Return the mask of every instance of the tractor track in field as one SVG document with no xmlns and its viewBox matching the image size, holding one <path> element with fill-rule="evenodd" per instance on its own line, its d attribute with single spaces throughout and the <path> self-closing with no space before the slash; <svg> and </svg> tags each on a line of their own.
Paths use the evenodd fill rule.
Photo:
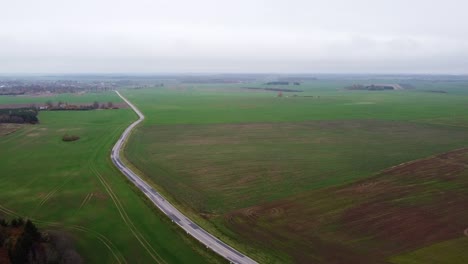
<svg viewBox="0 0 468 264">
<path fill-rule="evenodd" d="M 23 216 L 7 208 L 0 204 L 0 211 L 8 215 L 16 217 L 24 217 L 29 219 L 36 223 L 45 225 L 50 226 L 62 227 L 62 228 L 80 231 L 94 236 L 109 250 L 115 259 L 118 264 L 124 264 L 128 263 L 120 252 L 112 242 L 112 241 L 105 236 L 100 233 L 79 225 L 67 225 L 62 223 L 45 221 L 40 220 Z"/>
<path fill-rule="evenodd" d="M 112 200 L 122 219 L 134 236 L 139 242 L 151 257 L 156 263 L 167 263 L 151 245 L 136 227 L 131 219 L 128 215 L 125 209 L 120 200 L 104 177 L 96 168 L 93 161 L 94 161 L 97 155 L 99 149 L 103 148 L 106 143 L 105 140 L 96 150 L 93 154 L 88 161 L 88 166 L 93 173 L 98 179 Z M 120 128 L 118 128 L 112 133 L 112 137 L 113 136 L 120 132 Z"/>
<path fill-rule="evenodd" d="M 233 248 L 205 230 L 195 223 L 182 213 L 170 203 L 158 192 L 126 165 L 123 162 L 120 157 L 120 153 L 126 141 L 133 129 L 145 119 L 143 113 L 117 91 L 115 91 L 118 95 L 123 100 L 129 105 L 138 116 L 138 120 L 135 121 L 128 126 L 117 141 L 112 149 L 110 157 L 116 168 L 144 194 L 154 205 L 156 207 L 187 233 L 210 249 L 224 258 L 231 263 L 242 264 L 257 264 L 257 262 Z"/>
<path fill-rule="evenodd" d="M 94 194 L 95 193 L 90 193 L 88 194 L 87 194 L 80 205 L 79 209 L 80 209 L 84 206 L 90 201 Z"/>
<path fill-rule="evenodd" d="M 32 129 L 28 127 L 25 128 L 23 127 L 18 130 L 15 131 L 15 133 L 11 133 L 7 135 L 5 135 L 4 140 L 3 138 L 2 143 L 7 143 L 15 139 L 24 135 Z"/>
<path fill-rule="evenodd" d="M 120 200 L 112 189 L 111 186 L 102 174 L 98 170 L 95 165 L 95 161 L 98 155 L 100 149 L 102 149 L 108 141 L 105 141 L 97 146 L 88 161 L 88 167 L 91 171 L 92 175 L 96 177 L 104 188 L 116 207 L 118 212 L 125 224 L 134 236 L 156 263 L 161 264 L 165 264 L 167 263 L 151 245 L 137 228 L 127 213 Z M 118 264 L 128 263 L 124 256 L 120 252 L 110 239 L 99 233 L 82 226 L 74 225 L 68 225 L 56 222 L 50 222 L 29 218 L 30 219 L 39 224 L 43 224 L 49 226 L 56 226 L 79 231 L 95 236 L 112 254 Z M 64 179 L 64 181 L 55 187 L 42 198 L 37 207 L 38 209 L 48 201 L 75 176 L 73 174 Z M 0 211 L 8 215 L 19 217 L 23 217 L 23 216 L 0 205 Z M 81 208 L 89 202 L 93 196 L 93 193 L 89 193 L 84 198 L 79 208 Z M 111 136 L 116 136 L 120 131 L 122 127 L 118 127 L 111 134 Z M 21 136 L 29 132 L 25 129 Z"/>
<path fill-rule="evenodd" d="M 50 198 L 67 184 L 75 175 L 72 174 L 67 177 L 66 178 L 63 182 L 54 188 L 48 193 L 43 198 L 40 202 L 37 208 L 39 208 L 45 204 Z"/>
<path fill-rule="evenodd" d="M 167 263 L 138 229 L 128 214 L 119 198 L 112 189 L 111 185 L 109 183 L 96 167 L 95 162 L 99 152 L 109 141 L 104 141 L 97 146 L 88 161 L 88 167 L 92 173 L 99 181 L 111 199 L 124 223 L 153 260 L 159 264 L 167 264 Z M 58 226 L 83 232 L 93 235 L 106 246 L 115 258 L 116 262 L 120 264 L 124 263 L 128 263 L 125 258 L 111 241 L 103 235 L 99 233 L 82 226 L 74 225 L 67 225 L 60 223 L 43 221 L 31 218 L 28 218 L 39 224 L 44 224 L 50 226 Z M 70 175 L 60 184 L 55 187 L 42 198 L 37 208 L 41 207 L 49 200 L 76 175 Z M 22 217 L 22 216 L 0 205 L 0 211 L 8 215 L 18 217 Z M 31 131 L 31 129 L 24 129 L 19 133 L 17 133 L 12 137 L 2 142 L 7 142 L 12 140 L 17 137 L 25 135 Z M 87 204 L 94 194 L 92 193 L 86 195 L 81 204 L 80 208 Z M 118 135 L 122 127 L 126 127 L 127 126 L 122 126 L 115 129 L 111 134 L 111 138 Z"/>
</svg>

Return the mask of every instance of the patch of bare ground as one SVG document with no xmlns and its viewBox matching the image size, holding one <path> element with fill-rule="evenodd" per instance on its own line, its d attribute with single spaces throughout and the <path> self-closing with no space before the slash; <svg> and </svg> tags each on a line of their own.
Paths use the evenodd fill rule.
<svg viewBox="0 0 468 264">
<path fill-rule="evenodd" d="M 198 214 L 205 219 L 211 219 L 215 218 L 219 216 L 220 215 L 206 212 L 202 212 Z"/>
<path fill-rule="evenodd" d="M 226 214 L 224 218 L 228 225 L 237 232 L 241 234 L 247 239 L 261 246 L 267 247 L 284 252 L 291 256 L 294 263 L 383 263 L 374 253 L 364 254 L 340 243 L 338 239 L 335 241 L 323 237 L 320 233 L 321 226 L 331 217 L 326 215 L 334 213 L 330 211 L 321 215 L 317 212 L 317 208 L 308 208 L 294 199 L 295 200 L 280 201 L 263 205 L 242 209 Z"/>
<path fill-rule="evenodd" d="M 104 194 L 106 193 L 100 192 L 94 192 L 92 193 L 93 197 L 94 197 L 98 200 L 106 200 L 108 199 L 108 195 Z"/>
<path fill-rule="evenodd" d="M 385 246 L 379 249 L 387 254 L 394 254 L 417 248 L 426 246 L 446 240 L 449 240 L 460 236 L 461 232 L 466 225 L 454 218 L 463 217 L 463 213 L 460 213 L 466 203 L 459 201 L 451 204 L 450 201 L 441 200 L 438 205 L 432 205 L 433 209 L 426 207 L 419 207 L 409 206 L 407 207 L 397 206 L 384 202 L 374 202 L 361 205 L 351 208 L 344 213 L 341 219 L 344 227 L 343 231 L 347 232 L 355 236 L 369 235 L 378 240 L 385 241 Z"/>
<path fill-rule="evenodd" d="M 423 247 L 468 235 L 468 213 L 465 208 L 468 203 L 468 149 L 462 149 L 407 163 L 384 170 L 374 177 L 341 187 L 334 187 L 323 190 L 307 192 L 287 199 L 233 211 L 224 215 L 226 225 L 248 240 L 259 245 L 284 252 L 291 256 L 296 263 L 385 263 L 389 257 Z"/>
<path fill-rule="evenodd" d="M 0 137 L 3 136 L 9 135 L 9 134 L 13 133 L 22 127 L 22 125 L 18 124 L 11 124 L 3 123 L 5 124 L 0 124 Z"/>
<path fill-rule="evenodd" d="M 382 175 L 392 175 L 400 177 L 403 177 L 411 175 L 417 175 L 416 179 L 420 180 L 422 178 L 429 179 L 433 178 L 444 179 L 451 179 L 467 169 L 468 165 L 468 149 L 461 149 L 445 153 L 428 158 L 401 164 L 388 169 L 381 172 Z"/>
</svg>

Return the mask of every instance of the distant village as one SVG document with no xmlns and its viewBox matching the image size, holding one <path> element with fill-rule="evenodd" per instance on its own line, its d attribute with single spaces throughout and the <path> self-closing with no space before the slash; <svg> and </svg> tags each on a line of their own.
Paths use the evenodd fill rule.
<svg viewBox="0 0 468 264">
<path fill-rule="evenodd" d="M 71 80 L 43 81 L 11 80 L 0 80 L 0 95 L 4 95 L 47 94 L 67 93 L 86 92 L 108 91 L 119 87 L 119 84 L 115 82 L 106 82 L 98 81 L 86 82 Z"/>
</svg>

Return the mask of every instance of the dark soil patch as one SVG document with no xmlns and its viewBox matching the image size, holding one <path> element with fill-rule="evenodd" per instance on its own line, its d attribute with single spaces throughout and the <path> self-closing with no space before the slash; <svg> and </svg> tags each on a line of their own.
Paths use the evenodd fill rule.
<svg viewBox="0 0 468 264">
<path fill-rule="evenodd" d="M 347 232 L 356 236 L 361 236 L 364 234 L 375 237 L 375 239 L 384 241 L 389 246 L 379 249 L 388 254 L 402 252 L 406 250 L 425 246 L 442 241 L 452 239 L 460 236 L 460 232 L 466 224 L 459 225 L 454 221 L 449 220 L 459 213 L 446 210 L 440 212 L 414 207 L 400 207 L 384 203 L 375 202 L 357 206 L 347 211 L 343 215 L 341 220 L 344 227 L 343 232 Z M 451 217 L 446 217 L 446 213 L 450 213 Z"/>
<path fill-rule="evenodd" d="M 102 192 L 94 192 L 93 195 L 96 199 L 101 200 L 106 200 L 108 199 L 108 195 Z"/>
<path fill-rule="evenodd" d="M 468 149 L 462 149 L 416 161 L 407 163 L 387 169 L 374 177 L 345 186 L 304 193 L 293 198 L 233 211 L 225 215 L 225 222 L 231 228 L 253 243 L 285 252 L 298 263 L 385 263 L 389 257 L 445 241 L 465 236 L 467 232 L 468 214 L 465 207 L 468 203 Z"/>
</svg>

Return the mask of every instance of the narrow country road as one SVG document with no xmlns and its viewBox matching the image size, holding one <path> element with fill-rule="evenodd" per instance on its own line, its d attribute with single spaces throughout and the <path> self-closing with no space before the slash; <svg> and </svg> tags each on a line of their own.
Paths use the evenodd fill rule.
<svg viewBox="0 0 468 264">
<path fill-rule="evenodd" d="M 159 193 L 155 190 L 122 162 L 120 158 L 120 153 L 125 142 L 129 136 L 133 128 L 143 121 L 145 117 L 135 106 L 117 91 L 115 92 L 136 112 L 139 117 L 139 119 L 131 124 L 123 133 L 114 146 L 111 153 L 111 159 L 115 166 L 132 182 L 152 201 L 154 205 L 158 208 L 174 222 L 189 234 L 206 246 L 232 263 L 247 264 L 258 263 L 218 239 L 196 224 L 184 215 L 171 204 Z"/>
</svg>

